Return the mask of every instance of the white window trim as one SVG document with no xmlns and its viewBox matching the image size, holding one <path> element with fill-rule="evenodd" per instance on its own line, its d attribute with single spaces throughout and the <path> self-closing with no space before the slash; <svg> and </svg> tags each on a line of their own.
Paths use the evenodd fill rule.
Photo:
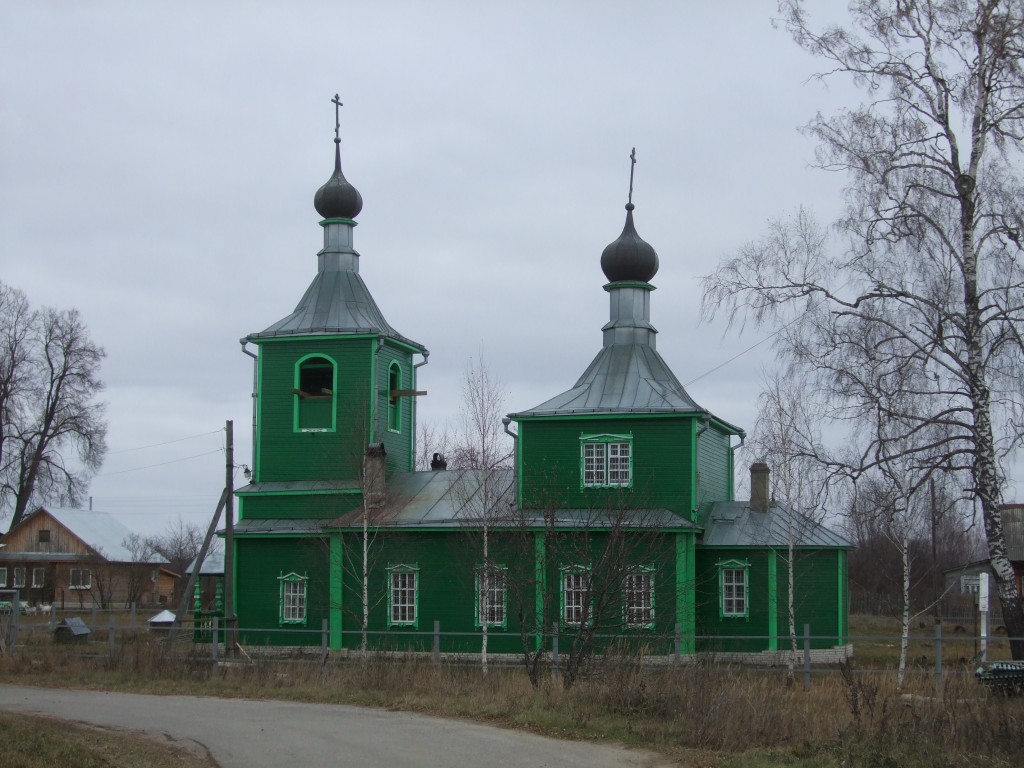
<svg viewBox="0 0 1024 768">
<path fill-rule="evenodd" d="M 631 570 L 626 576 L 623 593 L 624 625 L 631 629 L 652 629 L 656 626 L 655 599 L 655 575 L 653 566 L 643 566 Z M 642 590 L 630 589 L 630 580 L 637 577 L 646 577 L 650 580 L 647 588 Z M 630 594 L 639 592 L 646 596 L 648 605 L 631 606 L 629 600 Z M 637 611 L 647 611 L 649 615 L 649 621 L 635 621 L 631 619 L 631 608 L 633 614 Z"/>
<path fill-rule="evenodd" d="M 388 626 L 418 627 L 419 612 L 418 607 L 419 567 L 415 564 L 400 564 L 387 567 L 388 578 L 387 607 Z M 412 618 L 394 619 L 396 590 L 404 593 L 410 589 L 407 585 L 396 583 L 395 576 L 412 576 L 412 602 L 398 604 L 399 606 L 412 607 Z"/>
<path fill-rule="evenodd" d="M 0 589 L 7 588 L 8 572 L 7 567 L 0 567 Z"/>
<path fill-rule="evenodd" d="M 749 562 L 734 560 L 718 562 L 719 576 L 719 600 L 720 616 L 726 619 L 749 618 L 750 600 L 750 593 Z M 726 598 L 726 572 L 733 574 L 742 573 L 742 581 L 741 585 L 743 590 L 742 598 L 734 597 Z M 727 599 L 735 601 L 741 599 L 743 604 L 743 610 L 741 611 L 735 609 L 727 610 Z M 738 583 L 733 583 L 729 585 L 735 587 Z"/>
<path fill-rule="evenodd" d="M 631 487 L 633 482 L 633 435 L 629 434 L 581 434 L 580 439 L 580 480 L 582 488 L 614 488 Z M 624 482 L 620 477 L 613 481 L 611 477 L 615 471 L 628 473 Z M 611 455 L 621 451 L 621 446 L 625 446 L 628 454 L 626 457 Z M 588 459 L 592 461 L 593 467 L 588 471 Z M 597 477 L 588 477 L 588 473 L 598 473 Z M 619 469 L 613 469 L 612 465 L 615 460 Z M 626 465 L 624 470 L 621 465 L 624 459 Z M 594 455 L 588 456 L 588 447 Z"/>
<path fill-rule="evenodd" d="M 14 569 L 13 579 L 14 577 L 13 586 L 15 588 L 25 588 L 26 568 L 23 566 L 16 566 Z"/>
<path fill-rule="evenodd" d="M 569 627 L 576 627 L 581 626 L 583 619 L 582 614 L 579 620 L 570 620 L 568 613 L 570 606 L 567 601 L 567 582 L 569 578 L 580 576 L 584 578 L 581 603 L 578 607 L 581 613 L 586 615 L 587 626 L 593 623 L 591 592 L 591 571 L 588 566 L 576 565 L 570 565 L 561 567 L 559 588 L 560 598 L 560 617 L 562 625 Z M 573 589 L 572 592 L 579 592 L 579 589 Z"/>
<path fill-rule="evenodd" d="M 43 588 L 45 585 L 45 579 L 46 575 L 45 571 L 45 567 L 37 567 L 32 567 L 32 588 Z M 38 575 L 40 578 L 36 579 Z"/>
<path fill-rule="evenodd" d="M 496 627 L 505 628 L 507 624 L 507 567 L 503 565 L 492 565 L 488 567 L 481 565 L 476 568 L 475 592 L 476 597 L 474 614 L 476 627 L 482 627 L 485 623 L 489 627 Z M 489 620 L 485 622 L 483 614 L 484 605 L 483 576 L 488 569 L 492 574 L 499 574 L 502 580 L 500 595 L 500 610 L 501 620 Z"/>
<path fill-rule="evenodd" d="M 278 576 L 279 586 L 279 624 L 284 625 L 306 625 L 308 620 L 308 578 L 306 574 L 299 575 L 296 571 Z M 289 594 L 288 589 L 299 589 L 295 594 Z M 297 597 L 298 602 L 294 603 Z"/>
</svg>

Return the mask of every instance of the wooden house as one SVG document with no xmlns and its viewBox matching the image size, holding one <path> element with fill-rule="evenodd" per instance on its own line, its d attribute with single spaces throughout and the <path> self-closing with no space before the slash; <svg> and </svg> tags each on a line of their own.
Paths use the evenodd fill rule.
<svg viewBox="0 0 1024 768">
<path fill-rule="evenodd" d="M 132 532 L 108 513 L 97 511 L 40 506 L 0 539 L 0 588 L 19 590 L 20 599 L 34 605 L 56 604 L 62 607 L 82 607 L 96 605 L 105 608 L 126 606 L 133 602 L 142 607 L 162 606 L 170 599 L 177 576 L 157 557 L 146 558 L 145 562 L 137 562 L 131 546 Z"/>
<path fill-rule="evenodd" d="M 755 466 L 753 501 L 734 500 L 734 450 L 744 432 L 695 403 L 656 349 L 650 302 L 659 256 L 636 232 L 630 200 L 622 234 L 600 254 L 611 309 L 597 356 L 573 386 L 540 405 L 507 415 L 506 430 L 515 440 L 514 469 L 446 470 L 439 456 L 432 471 L 414 471 L 417 376 L 428 350 L 389 326 L 361 277 L 352 238 L 363 199 L 343 175 L 336 143 L 335 172 L 313 199 L 325 237 L 313 281 L 291 315 L 242 340 L 255 360 L 253 481 L 239 490 L 233 552 L 236 610 L 244 642 L 318 645 L 324 621 L 332 648 L 358 647 L 365 622 L 371 643 L 385 647 L 424 647 L 422 632 L 441 622 L 443 651 L 479 649 L 481 628 L 488 627 L 489 650 L 513 653 L 557 627 L 566 632 L 597 624 L 602 632 L 636 638 L 661 652 L 775 653 L 786 628 L 788 581 L 784 553 L 794 548 L 796 621 L 811 624 L 816 649 L 848 649 L 846 556 L 851 544 L 823 526 L 770 502 L 767 467 Z"/>
</svg>

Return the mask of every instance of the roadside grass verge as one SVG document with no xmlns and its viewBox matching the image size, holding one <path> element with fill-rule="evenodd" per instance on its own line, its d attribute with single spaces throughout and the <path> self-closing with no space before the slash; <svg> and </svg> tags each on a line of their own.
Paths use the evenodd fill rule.
<svg viewBox="0 0 1024 768">
<path fill-rule="evenodd" d="M 0 682 L 150 693 L 276 699 L 375 706 L 473 720 L 565 738 L 611 741 L 658 751 L 688 765 L 756 768 L 889 765 L 910 768 L 964 768 L 982 763 L 992 767 L 1017 765 L 1024 750 L 1024 700 L 989 695 L 967 674 L 949 670 L 938 696 L 929 672 L 914 673 L 904 691 L 896 691 L 892 672 L 816 670 L 810 691 L 786 683 L 784 671 L 696 663 L 678 668 L 645 666 L 637 655 L 606 656 L 568 692 L 549 678 L 535 691 L 521 670 L 493 668 L 485 677 L 477 668 L 430 664 L 429 657 L 378 654 L 364 664 L 354 661 L 322 665 L 311 655 L 247 661 L 217 666 L 210 663 L 205 646 L 167 656 L 165 644 L 145 633 L 121 638 L 111 659 L 101 643 L 94 658 L 82 658 L 82 648 L 41 642 L 0 661 Z"/>
<path fill-rule="evenodd" d="M 213 763 L 207 758 L 201 758 L 181 749 L 130 733 L 110 731 L 48 718 L 0 711 L 0 764 L 7 768 L 52 768 L 56 766 L 73 766 L 77 768 L 136 768 L 141 765 L 150 768 L 209 768 Z"/>
</svg>

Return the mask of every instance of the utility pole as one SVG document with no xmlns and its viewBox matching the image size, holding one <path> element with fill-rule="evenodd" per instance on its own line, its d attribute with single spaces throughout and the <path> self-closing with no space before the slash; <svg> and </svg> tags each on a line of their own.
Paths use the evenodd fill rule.
<svg viewBox="0 0 1024 768">
<path fill-rule="evenodd" d="M 938 512 L 936 500 L 936 493 L 934 477 L 929 477 L 931 509 L 931 531 L 932 577 L 933 603 L 934 623 L 937 625 L 941 623 L 941 613 L 939 604 L 941 592 L 939 577 L 937 551 L 937 526 Z"/>
<path fill-rule="evenodd" d="M 234 469 L 233 446 L 233 420 L 226 420 L 225 508 L 225 533 L 224 570 L 225 652 L 226 657 L 234 656 L 236 637 L 236 624 L 234 606 L 233 529 L 233 479 Z"/>
</svg>

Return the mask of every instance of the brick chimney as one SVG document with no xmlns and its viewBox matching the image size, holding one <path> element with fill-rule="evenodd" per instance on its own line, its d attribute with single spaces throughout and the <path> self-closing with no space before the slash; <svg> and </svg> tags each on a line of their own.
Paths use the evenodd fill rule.
<svg viewBox="0 0 1024 768">
<path fill-rule="evenodd" d="M 386 493 L 386 451 L 383 443 L 373 443 L 367 447 L 364 458 L 363 481 L 363 491 L 368 508 L 378 508 L 384 505 Z"/>
<path fill-rule="evenodd" d="M 770 504 L 770 495 L 769 486 L 770 470 L 767 464 L 763 462 L 756 462 L 750 466 L 751 477 L 750 486 L 750 498 L 749 507 L 751 511 L 766 512 Z"/>
</svg>

